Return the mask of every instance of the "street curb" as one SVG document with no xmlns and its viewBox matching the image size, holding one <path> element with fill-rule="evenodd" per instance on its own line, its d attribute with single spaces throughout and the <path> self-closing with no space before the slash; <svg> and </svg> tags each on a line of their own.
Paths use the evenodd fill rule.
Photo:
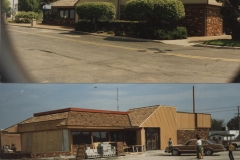
<svg viewBox="0 0 240 160">
<path fill-rule="evenodd" d="M 56 28 L 51 28 L 43 27 L 29 26 L 24 26 L 16 24 L 10 24 L 8 23 L 7 25 L 17 26 L 21 27 L 32 28 L 44 29 L 57 30 L 71 31 L 74 30 L 72 31 L 76 30 L 74 28 L 72 29 Z"/>
<path fill-rule="evenodd" d="M 99 36 L 106 37 L 116 38 L 125 39 L 135 40 L 144 42 L 148 41 L 146 42 L 151 42 L 162 43 L 164 43 L 159 40 L 143 39 L 138 38 L 126 37 L 121 36 L 107 35 L 100 34 L 94 33 L 85 32 L 81 31 L 77 31 L 73 28 L 74 29 L 69 29 L 53 28 L 42 27 L 30 26 L 24 26 L 16 24 L 6 24 L 9 25 L 22 27 L 31 28 L 47 29 L 54 30 L 61 30 L 73 32 L 79 33 L 83 33 L 89 35 Z"/>
<path fill-rule="evenodd" d="M 192 46 L 206 47 L 211 48 L 224 49 L 240 49 L 240 47 L 235 47 L 225 46 L 221 46 L 209 45 L 198 43 Z"/>
<path fill-rule="evenodd" d="M 22 26 L 18 24 L 7 23 L 6 25 L 19 26 L 19 27 L 34 28 L 42 29 L 57 30 L 67 31 L 79 33 L 84 33 L 84 34 L 97 36 L 108 37 L 119 39 L 126 39 L 138 41 L 143 42 L 152 42 L 159 43 L 168 44 L 170 43 L 166 43 L 160 40 L 144 39 L 139 38 L 125 37 L 121 36 L 107 35 L 100 34 L 94 33 L 85 32 L 81 31 L 77 31 L 73 28 L 74 29 L 55 28 L 40 27 L 34 26 Z M 221 46 L 208 45 L 200 43 L 195 43 L 192 45 L 180 45 L 183 46 L 190 46 L 194 47 L 195 46 L 212 48 L 225 49 L 240 49 L 240 47 Z M 177 44 L 171 44 L 174 45 L 179 45 Z M 187 42 L 188 44 L 192 42 Z M 166 41 L 168 40 L 163 40 Z"/>
</svg>

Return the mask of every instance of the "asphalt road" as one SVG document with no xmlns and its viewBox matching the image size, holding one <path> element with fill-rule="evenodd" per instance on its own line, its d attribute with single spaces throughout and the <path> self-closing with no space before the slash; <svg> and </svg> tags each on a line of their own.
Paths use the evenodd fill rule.
<svg viewBox="0 0 240 160">
<path fill-rule="evenodd" d="M 225 83 L 230 81 L 234 76 L 240 65 L 240 54 L 239 49 L 218 49 L 205 47 L 172 45 L 146 41 L 131 40 L 124 38 L 108 37 L 88 35 L 75 32 L 53 30 L 12 26 L 9 25 L 8 28 L 13 46 L 17 54 L 18 58 L 23 64 L 29 74 L 39 83 L 130 83 Z"/>
<path fill-rule="evenodd" d="M 104 159 L 110 160 L 113 159 L 120 159 L 137 160 L 157 160 L 161 159 L 166 160 L 197 160 L 196 155 L 197 154 L 183 154 L 179 156 L 172 156 L 171 154 L 167 154 L 162 151 L 148 151 L 148 152 L 143 154 L 133 155 L 122 156 L 115 158 L 114 157 L 110 158 L 101 158 Z M 211 156 L 204 156 L 204 160 L 227 160 L 229 159 L 228 155 L 228 151 L 224 151 L 224 152 L 215 153 Z M 235 160 L 240 159 L 240 151 L 233 151 L 233 155 L 235 159 Z"/>
</svg>

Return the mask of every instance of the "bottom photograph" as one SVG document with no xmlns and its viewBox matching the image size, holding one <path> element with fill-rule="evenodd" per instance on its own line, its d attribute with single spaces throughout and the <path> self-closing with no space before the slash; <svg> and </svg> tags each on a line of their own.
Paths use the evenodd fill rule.
<svg viewBox="0 0 240 160">
<path fill-rule="evenodd" d="M 85 159 L 116 159 L 120 158 L 129 159 L 157 159 L 161 158 L 168 159 L 191 159 L 195 158 L 216 159 L 236 159 L 240 158 L 240 117 L 240 98 L 239 94 L 240 84 L 6 84 L 2 83 L 0 86 L 0 104 L 1 108 L 0 117 L 0 159 L 74 159 L 78 160 Z"/>
</svg>

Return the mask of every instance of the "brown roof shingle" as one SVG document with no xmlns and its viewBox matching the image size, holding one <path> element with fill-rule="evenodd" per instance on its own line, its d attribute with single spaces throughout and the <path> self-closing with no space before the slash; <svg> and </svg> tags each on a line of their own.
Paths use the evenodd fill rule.
<svg viewBox="0 0 240 160">
<path fill-rule="evenodd" d="M 80 0 L 59 0 L 57 1 L 52 3 L 52 6 L 57 7 L 62 7 L 66 6 L 67 7 L 71 6 L 75 6 L 75 4 Z"/>
<path fill-rule="evenodd" d="M 132 126 L 140 126 L 149 116 L 150 118 L 150 116 L 159 106 L 158 104 L 157 106 L 153 106 L 138 108 L 131 109 L 127 112 L 131 112 L 129 114 L 129 116 L 131 123 Z"/>
<path fill-rule="evenodd" d="M 24 124 L 38 122 L 49 121 L 53 120 L 66 119 L 68 116 L 68 112 L 61 112 L 63 113 L 49 114 L 50 115 L 37 116 L 30 118 L 18 124 Z"/>
<path fill-rule="evenodd" d="M 78 109 L 80 108 L 68 108 L 59 110 L 37 113 L 35 113 L 34 116 L 26 120 L 19 123 L 17 124 L 23 124 L 21 125 L 40 122 L 53 121 L 60 120 L 56 126 L 63 126 L 86 127 L 137 127 L 141 125 L 159 106 L 149 106 L 151 107 L 146 107 L 131 109 L 127 112 L 106 111 L 102 110 Z M 15 128 L 11 126 L 8 130 L 13 130 L 10 128 Z"/>
<path fill-rule="evenodd" d="M 99 113 L 83 112 L 78 112 L 70 111 L 69 114 L 69 116 L 67 120 L 66 125 L 82 126 L 95 127 L 129 127 L 130 125 L 128 118 L 128 115 L 114 114 Z"/>
<path fill-rule="evenodd" d="M 62 121 L 56 126 L 66 126 L 64 125 L 71 126 L 77 126 L 82 127 L 80 126 L 93 127 L 130 127 L 130 122 L 127 114 L 121 114 L 102 112 L 88 112 L 82 111 L 84 112 L 78 111 L 71 111 L 67 112 L 63 112 L 44 115 L 46 114 L 35 116 L 24 121 L 19 123 L 20 124 L 26 124 L 39 122 L 50 121 L 58 120 L 62 119 L 64 121 Z"/>
</svg>

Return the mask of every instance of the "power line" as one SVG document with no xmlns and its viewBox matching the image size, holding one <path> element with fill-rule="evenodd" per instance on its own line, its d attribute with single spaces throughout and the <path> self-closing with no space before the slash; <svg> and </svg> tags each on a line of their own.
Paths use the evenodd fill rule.
<svg viewBox="0 0 240 160">
<path fill-rule="evenodd" d="M 232 110 L 228 110 L 216 111 L 211 111 L 207 113 L 212 113 L 215 112 L 213 113 L 219 112 L 232 111 L 236 110 L 234 109 L 230 109 Z"/>
<path fill-rule="evenodd" d="M 201 110 L 205 111 L 208 110 L 206 111 L 211 110 L 217 110 L 221 109 L 219 110 L 224 109 L 229 108 L 227 109 L 235 107 L 234 108 L 237 106 L 233 106 L 231 107 L 224 107 L 214 108 L 202 109 L 198 109 L 198 111 L 203 111 Z M 190 112 L 192 110 L 183 110 L 186 112 Z M 231 109 L 234 110 L 236 109 Z"/>
</svg>

